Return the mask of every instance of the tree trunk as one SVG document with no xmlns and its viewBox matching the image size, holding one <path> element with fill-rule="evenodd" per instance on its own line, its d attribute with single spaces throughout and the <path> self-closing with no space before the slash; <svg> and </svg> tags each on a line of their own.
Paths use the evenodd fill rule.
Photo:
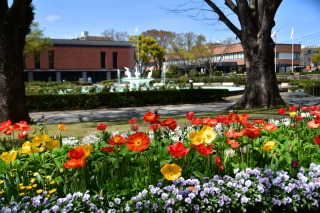
<svg viewBox="0 0 320 213">
<path fill-rule="evenodd" d="M 224 0 L 225 4 L 238 18 L 241 28 L 239 28 L 233 23 L 231 21 L 212 0 L 204 0 L 219 17 L 219 20 L 225 23 L 228 28 L 239 38 L 243 47 L 245 58 L 247 62 L 247 79 L 244 94 L 234 106 L 246 109 L 257 108 L 268 108 L 273 106 L 286 105 L 280 95 L 275 72 L 274 69 L 274 53 L 273 49 L 275 45 L 271 37 L 271 30 L 275 25 L 274 18 L 277 10 L 283 0 L 238 0 L 234 1 L 230 0 Z"/>
<path fill-rule="evenodd" d="M 23 76 L 24 65 L 23 52 L 25 44 L 25 37 L 30 31 L 30 25 L 34 17 L 32 4 L 32 0 L 14 0 L 12 5 L 9 9 L 7 0 L 0 0 L 0 110 L 0 122 L 10 119 L 13 122 L 18 122 L 22 120 L 29 121 L 30 119 L 26 103 L 25 86 Z"/>
<path fill-rule="evenodd" d="M 282 105 L 286 105 L 280 95 L 275 72 L 274 67 L 274 53 L 273 49 L 275 45 L 270 36 L 263 36 L 260 38 L 254 40 L 257 40 L 252 42 L 251 43 L 252 39 L 247 39 L 242 42 L 247 63 L 247 76 L 244 94 L 237 102 L 234 107 L 240 107 L 246 109 L 250 109 L 258 107 L 261 108 L 268 108 Z"/>
</svg>

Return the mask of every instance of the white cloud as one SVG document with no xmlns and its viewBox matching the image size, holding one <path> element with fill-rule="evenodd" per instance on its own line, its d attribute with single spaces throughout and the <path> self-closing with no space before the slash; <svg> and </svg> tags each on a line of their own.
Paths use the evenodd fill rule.
<svg viewBox="0 0 320 213">
<path fill-rule="evenodd" d="M 45 20 L 48 21 L 56 21 L 60 19 L 61 17 L 58 15 L 50 15 L 46 17 Z"/>
</svg>

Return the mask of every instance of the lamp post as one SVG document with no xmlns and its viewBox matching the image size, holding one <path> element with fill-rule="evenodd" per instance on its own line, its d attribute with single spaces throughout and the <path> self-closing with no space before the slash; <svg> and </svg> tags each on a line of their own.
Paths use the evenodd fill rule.
<svg viewBox="0 0 320 213">
<path fill-rule="evenodd" d="M 191 79 L 193 78 L 189 79 L 189 83 L 190 89 L 193 89 L 193 79 Z"/>
</svg>

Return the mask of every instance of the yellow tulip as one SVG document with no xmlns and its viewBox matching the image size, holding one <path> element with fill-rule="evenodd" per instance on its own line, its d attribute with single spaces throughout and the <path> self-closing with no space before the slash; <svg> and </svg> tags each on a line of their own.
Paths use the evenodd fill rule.
<svg viewBox="0 0 320 213">
<path fill-rule="evenodd" d="M 198 132 L 190 132 L 190 137 L 191 143 L 195 145 L 199 145 L 203 143 L 203 139 L 202 134 L 201 134 Z"/>
<path fill-rule="evenodd" d="M 32 149 L 31 148 L 33 144 L 29 141 L 27 141 L 22 144 L 22 148 L 20 149 L 20 153 L 25 154 L 30 154 L 32 153 Z"/>
<path fill-rule="evenodd" d="M 14 151 L 9 152 L 11 153 L 7 152 L 3 152 L 0 157 L 3 161 L 8 162 L 13 162 L 17 157 L 17 151 L 13 150 Z"/>
<path fill-rule="evenodd" d="M 42 189 L 38 189 L 36 192 L 38 194 L 40 194 L 44 191 Z"/>
<path fill-rule="evenodd" d="M 296 116 L 296 112 L 291 112 L 289 113 L 291 118 L 294 118 Z"/>
<path fill-rule="evenodd" d="M 213 128 L 209 126 L 205 126 L 201 129 L 200 133 L 202 134 L 203 142 L 208 145 L 211 144 L 216 137 L 216 132 L 212 129 Z"/>
<path fill-rule="evenodd" d="M 262 147 L 262 148 L 264 151 L 268 151 L 274 149 L 276 145 L 277 144 L 273 141 L 269 141 L 265 143 Z"/>
<path fill-rule="evenodd" d="M 161 170 L 161 172 L 167 180 L 174 180 L 178 179 L 181 175 L 182 170 L 178 165 L 174 164 L 166 164 L 161 168 L 160 172 Z"/>
</svg>

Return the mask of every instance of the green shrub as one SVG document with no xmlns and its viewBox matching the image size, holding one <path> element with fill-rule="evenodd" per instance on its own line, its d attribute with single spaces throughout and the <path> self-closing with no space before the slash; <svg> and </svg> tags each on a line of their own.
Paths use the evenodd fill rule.
<svg viewBox="0 0 320 213">
<path fill-rule="evenodd" d="M 160 105 L 184 103 L 197 103 L 221 101 L 223 97 L 227 97 L 230 91 L 226 90 L 193 89 L 193 90 L 187 89 L 181 90 L 160 90 L 140 91 L 118 92 L 105 92 L 81 94 L 67 94 L 59 95 L 55 94 L 43 95 L 27 95 L 27 105 L 30 110 L 35 111 L 71 110 L 78 109 L 88 109 L 104 107 L 109 107 L 113 108 L 118 107 L 134 107 L 150 105 Z"/>
</svg>

